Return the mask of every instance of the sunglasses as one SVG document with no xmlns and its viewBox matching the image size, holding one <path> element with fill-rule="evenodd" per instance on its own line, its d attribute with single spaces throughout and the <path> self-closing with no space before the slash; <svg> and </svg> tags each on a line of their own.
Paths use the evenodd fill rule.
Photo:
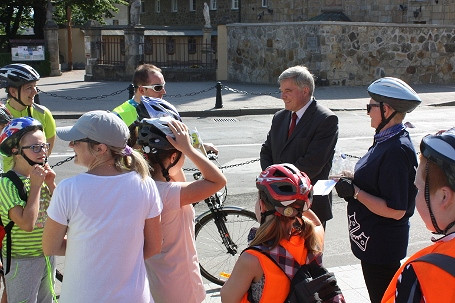
<svg viewBox="0 0 455 303">
<path fill-rule="evenodd" d="M 163 90 L 165 85 L 165 83 L 161 84 L 149 85 L 142 85 L 142 87 L 149 89 L 151 89 L 156 92 L 159 92 Z"/>
<path fill-rule="evenodd" d="M 50 143 L 43 143 L 41 144 L 35 144 L 27 146 L 22 146 L 21 149 L 30 149 L 33 151 L 31 152 L 37 153 L 41 152 L 44 148 L 45 151 L 48 151 L 50 148 Z"/>
<path fill-rule="evenodd" d="M 85 139 L 73 140 L 69 142 L 73 145 L 74 145 L 78 143 L 83 142 L 95 144 L 100 144 L 100 143 L 94 140 L 87 138 L 83 138 Z"/>
<path fill-rule="evenodd" d="M 371 113 L 370 112 L 373 107 L 380 107 L 380 104 L 367 104 L 366 107 L 367 113 Z"/>
</svg>

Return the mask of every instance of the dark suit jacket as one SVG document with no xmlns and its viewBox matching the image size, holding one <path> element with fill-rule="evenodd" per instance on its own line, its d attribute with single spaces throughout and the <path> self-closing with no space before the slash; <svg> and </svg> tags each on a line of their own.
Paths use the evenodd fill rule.
<svg viewBox="0 0 455 303">
<path fill-rule="evenodd" d="M 263 170 L 272 164 L 289 163 L 294 164 L 297 168 L 306 173 L 311 180 L 313 185 L 320 179 L 327 180 L 331 167 L 338 135 L 338 118 L 335 114 L 325 107 L 313 100 L 299 121 L 289 139 L 287 135 L 292 113 L 287 110 L 282 110 L 276 113 L 273 118 L 271 127 L 266 140 L 261 149 L 260 156 L 261 167 Z M 330 194 L 329 196 L 314 196 L 312 209 L 321 221 L 326 221 L 332 218 L 332 198 Z"/>
</svg>

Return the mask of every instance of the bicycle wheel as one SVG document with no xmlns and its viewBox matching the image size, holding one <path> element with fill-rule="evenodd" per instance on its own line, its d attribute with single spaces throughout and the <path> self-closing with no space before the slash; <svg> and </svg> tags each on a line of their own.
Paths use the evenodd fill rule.
<svg viewBox="0 0 455 303">
<path fill-rule="evenodd" d="M 235 245 L 236 249 L 235 253 L 230 253 L 222 241 L 222 239 L 215 223 L 214 214 L 209 212 L 204 216 L 200 220 L 196 221 L 195 231 L 196 239 L 196 247 L 200 265 L 201 275 L 208 280 L 219 285 L 223 285 L 230 275 L 239 255 L 248 246 L 248 235 L 252 227 L 258 227 L 259 225 L 253 212 L 241 208 L 225 207 L 222 211 L 222 218 L 230 237 Z"/>
</svg>

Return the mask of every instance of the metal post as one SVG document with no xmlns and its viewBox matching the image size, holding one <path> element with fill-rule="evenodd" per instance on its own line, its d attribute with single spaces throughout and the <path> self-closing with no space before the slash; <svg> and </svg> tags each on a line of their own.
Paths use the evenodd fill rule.
<svg viewBox="0 0 455 303">
<path fill-rule="evenodd" d="M 132 99 L 134 96 L 134 84 L 131 83 L 128 87 L 129 97 L 129 99 Z"/>
<path fill-rule="evenodd" d="M 222 101 L 222 97 L 221 92 L 222 86 L 221 82 L 217 82 L 216 87 L 216 101 L 215 108 L 222 108 L 223 106 Z"/>
</svg>

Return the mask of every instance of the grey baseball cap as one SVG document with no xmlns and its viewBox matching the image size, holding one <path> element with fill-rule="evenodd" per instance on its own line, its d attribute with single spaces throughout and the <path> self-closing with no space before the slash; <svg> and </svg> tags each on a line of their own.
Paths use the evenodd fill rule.
<svg viewBox="0 0 455 303">
<path fill-rule="evenodd" d="M 58 137 L 65 141 L 70 141 L 79 140 L 87 138 L 114 147 L 125 147 L 126 144 L 129 137 L 129 130 L 123 120 L 113 113 L 108 111 L 97 110 L 88 112 L 82 115 L 73 126 L 62 127 L 58 127 L 56 131 Z"/>
</svg>

